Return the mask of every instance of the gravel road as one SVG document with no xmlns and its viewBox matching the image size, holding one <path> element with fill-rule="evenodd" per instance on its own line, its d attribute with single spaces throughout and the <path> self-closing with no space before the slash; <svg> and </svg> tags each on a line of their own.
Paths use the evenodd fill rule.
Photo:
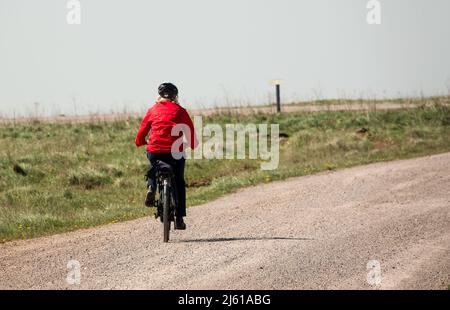
<svg viewBox="0 0 450 310">
<path fill-rule="evenodd" d="M 450 283 L 450 153 L 416 159 L 375 164 L 281 181 L 243 189 L 209 203 L 189 209 L 187 221 L 188 231 L 172 233 L 172 243 L 162 244 L 162 225 L 153 218 L 147 218 L 31 240 L 10 242 L 0 245 L 0 289 L 432 289 L 446 289 Z M 77 260 L 81 267 L 79 284 L 69 284 L 66 279 L 72 269 L 67 267 L 69 260 Z"/>
</svg>

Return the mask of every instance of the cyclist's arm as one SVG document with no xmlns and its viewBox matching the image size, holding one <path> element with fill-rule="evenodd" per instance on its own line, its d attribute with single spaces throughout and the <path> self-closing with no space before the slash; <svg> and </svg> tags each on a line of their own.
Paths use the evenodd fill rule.
<svg viewBox="0 0 450 310">
<path fill-rule="evenodd" d="M 189 115 L 186 110 L 182 109 L 181 110 L 181 116 L 180 123 L 184 124 L 188 126 L 190 130 L 190 136 L 186 135 L 187 144 L 193 149 L 195 149 L 198 145 L 198 141 L 196 137 L 194 126 L 192 121 Z"/>
<path fill-rule="evenodd" d="M 136 146 L 139 147 L 145 145 L 147 145 L 147 141 L 146 138 L 151 128 L 151 110 L 148 110 L 148 111 L 144 118 L 143 119 L 139 129 L 136 136 L 135 141 Z"/>
</svg>

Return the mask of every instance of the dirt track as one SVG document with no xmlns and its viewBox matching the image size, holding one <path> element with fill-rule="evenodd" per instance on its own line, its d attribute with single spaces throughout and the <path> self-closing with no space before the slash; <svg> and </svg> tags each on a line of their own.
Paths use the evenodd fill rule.
<svg viewBox="0 0 450 310">
<path fill-rule="evenodd" d="M 188 211 L 188 231 L 172 233 L 172 243 L 162 244 L 162 224 L 149 218 L 33 240 L 12 242 L 0 246 L 0 288 L 49 289 L 109 288 L 120 289 L 142 288 L 147 289 L 379 289 L 446 289 L 450 282 L 450 153 L 417 159 L 377 164 L 282 181 L 245 189 Z M 81 265 L 81 284 L 71 286 L 66 283 L 67 261 L 77 259 Z M 381 268 L 381 284 L 373 287 L 366 282 L 367 264 L 371 260 L 379 260 Z"/>
</svg>

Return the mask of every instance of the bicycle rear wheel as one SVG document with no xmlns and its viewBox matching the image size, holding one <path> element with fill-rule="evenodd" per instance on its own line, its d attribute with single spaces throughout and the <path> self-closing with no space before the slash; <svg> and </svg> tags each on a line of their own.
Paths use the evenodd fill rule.
<svg viewBox="0 0 450 310">
<path fill-rule="evenodd" d="M 171 224 L 170 215 L 170 194 L 168 182 L 164 182 L 162 194 L 163 210 L 163 221 L 164 231 L 163 240 L 166 244 L 169 240 L 170 230 L 170 222 Z"/>
</svg>

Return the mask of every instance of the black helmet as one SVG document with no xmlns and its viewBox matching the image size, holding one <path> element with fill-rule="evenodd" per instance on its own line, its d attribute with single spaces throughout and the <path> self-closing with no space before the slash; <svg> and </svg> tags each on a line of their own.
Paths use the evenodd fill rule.
<svg viewBox="0 0 450 310">
<path fill-rule="evenodd" d="M 160 96 L 167 99 L 172 100 L 176 99 L 176 98 L 178 94 L 178 90 L 176 86 L 171 83 L 162 83 L 158 88 L 158 92 Z"/>
</svg>

